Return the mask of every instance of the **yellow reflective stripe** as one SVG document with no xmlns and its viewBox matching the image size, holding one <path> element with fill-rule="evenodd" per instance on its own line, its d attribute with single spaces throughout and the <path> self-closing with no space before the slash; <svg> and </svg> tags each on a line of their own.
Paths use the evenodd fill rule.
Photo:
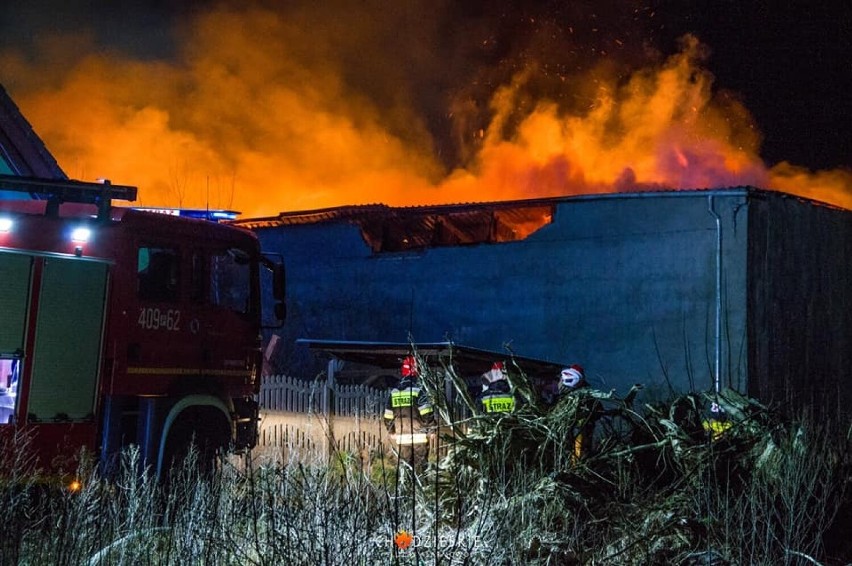
<svg viewBox="0 0 852 566">
<path fill-rule="evenodd" d="M 418 395 L 416 394 L 418 393 L 407 390 L 405 391 L 396 391 L 392 392 L 391 397 L 391 404 L 393 408 L 402 407 L 409 407 L 413 405 L 414 398 Z"/>
<path fill-rule="evenodd" d="M 424 415 L 429 414 L 433 412 L 433 408 L 430 406 L 426 406 L 428 407 L 421 407 L 419 411 L 421 415 Z"/>
<path fill-rule="evenodd" d="M 394 417 L 393 411 L 389 409 L 386 409 L 384 413 L 384 418 L 390 420 L 392 420 Z"/>
<path fill-rule="evenodd" d="M 398 445 L 403 445 L 424 444 L 428 443 L 428 433 L 406 433 L 394 435 L 394 439 Z"/>
<path fill-rule="evenodd" d="M 732 422 L 727 420 L 723 421 L 714 419 L 704 420 L 702 424 L 705 431 L 711 433 L 712 440 L 716 440 L 722 436 L 726 431 L 732 427 Z"/>
<path fill-rule="evenodd" d="M 483 404 L 486 412 L 512 412 L 515 408 L 515 401 L 513 396 L 508 395 L 496 397 L 498 396 L 483 398 Z"/>
<path fill-rule="evenodd" d="M 204 375 L 227 376 L 249 376 L 252 374 L 251 370 L 239 369 L 211 369 L 189 368 L 177 368 L 173 367 L 169 368 L 145 367 L 127 367 L 127 374 L 138 375 Z"/>
</svg>

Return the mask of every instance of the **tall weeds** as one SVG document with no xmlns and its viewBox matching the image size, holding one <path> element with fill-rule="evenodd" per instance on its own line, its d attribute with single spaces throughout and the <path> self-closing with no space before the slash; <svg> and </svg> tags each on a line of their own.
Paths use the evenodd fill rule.
<svg viewBox="0 0 852 566">
<path fill-rule="evenodd" d="M 331 454 L 328 465 L 301 463 L 296 453 L 279 460 L 230 460 L 212 474 L 200 475 L 190 458 L 163 483 L 140 471 L 137 451 L 126 451 L 118 473 L 106 480 L 93 469 L 80 469 L 83 489 L 73 492 L 42 483 L 26 456 L 26 438 L 16 450 L 6 450 L 0 492 L 3 511 L 0 565 L 211 565 L 540 564 L 845 564 L 852 560 L 832 536 L 848 534 L 838 522 L 850 506 L 848 438 L 829 433 L 811 421 L 784 421 L 751 401 L 731 394 L 724 401 L 735 424 L 719 438 L 707 437 L 700 425 L 700 397 L 689 396 L 635 410 L 630 396 L 621 399 L 610 393 L 588 392 L 603 405 L 594 452 L 578 459 L 572 456 L 575 405 L 569 403 L 545 410 L 531 403 L 514 414 L 496 418 L 475 414 L 463 422 L 451 423 L 447 453 L 418 475 L 388 454 L 375 454 L 373 462 L 361 462 L 346 454 Z"/>
</svg>

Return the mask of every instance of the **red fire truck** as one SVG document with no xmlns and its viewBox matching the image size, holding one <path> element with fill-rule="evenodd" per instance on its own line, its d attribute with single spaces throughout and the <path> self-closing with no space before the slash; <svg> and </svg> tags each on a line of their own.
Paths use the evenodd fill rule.
<svg viewBox="0 0 852 566">
<path fill-rule="evenodd" d="M 25 199 L 0 200 L 0 439 L 26 432 L 44 470 L 72 472 L 82 449 L 91 451 L 105 467 L 113 463 L 124 446 L 138 445 L 143 464 L 160 474 L 195 441 L 207 453 L 230 447 L 239 451 L 254 447 L 257 435 L 257 394 L 261 367 L 261 329 L 264 321 L 280 325 L 284 315 L 283 262 L 262 254 L 255 234 L 235 226 L 111 205 L 113 200 L 135 201 L 136 187 L 62 180 L 48 180 L 0 175 L 0 190 L 28 193 Z M 262 313 L 264 303 L 274 312 Z"/>
</svg>

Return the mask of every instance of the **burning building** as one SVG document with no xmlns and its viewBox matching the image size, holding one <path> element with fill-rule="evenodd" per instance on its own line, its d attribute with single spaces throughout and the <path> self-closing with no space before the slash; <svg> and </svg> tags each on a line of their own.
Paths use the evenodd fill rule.
<svg viewBox="0 0 852 566">
<path fill-rule="evenodd" d="M 298 339 L 386 342 L 442 342 L 448 340 L 471 347 L 586 367 L 595 386 L 623 391 L 640 381 L 651 394 L 729 386 L 772 402 L 814 405 L 845 413 L 852 394 L 846 379 L 852 368 L 850 311 L 852 275 L 846 257 L 852 242 L 852 212 L 802 197 L 741 186 L 725 189 L 616 192 L 472 204 L 395 207 L 380 205 L 344 206 L 249 219 L 239 223 L 258 232 L 266 250 L 281 252 L 289 266 L 289 314 L 275 362 L 280 370 L 310 378 L 325 367 Z M 0 170 L 19 175 L 64 179 L 63 172 L 10 98 L 0 89 Z"/>
<path fill-rule="evenodd" d="M 852 212 L 799 197 L 745 186 L 725 189 L 619 193 L 492 203 L 416 207 L 348 206 L 245 220 L 239 223 L 258 232 L 266 250 L 282 252 L 288 265 L 288 322 L 282 330 L 278 366 L 306 376 L 322 368 L 309 351 L 300 348 L 297 339 L 416 342 L 449 340 L 474 347 L 586 366 L 594 386 L 625 392 L 633 383 L 643 383 L 649 396 L 729 386 L 771 402 L 791 406 L 816 405 L 831 413 L 846 412 L 852 393 L 847 377 L 852 369 L 852 268 L 847 260 L 852 242 Z"/>
</svg>

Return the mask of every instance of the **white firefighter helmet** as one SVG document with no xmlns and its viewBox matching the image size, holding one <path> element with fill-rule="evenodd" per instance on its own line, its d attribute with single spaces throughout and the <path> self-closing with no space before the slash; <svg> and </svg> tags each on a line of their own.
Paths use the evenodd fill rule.
<svg viewBox="0 0 852 566">
<path fill-rule="evenodd" d="M 580 366 L 575 364 L 561 371 L 560 380 L 560 384 L 564 387 L 571 389 L 575 388 L 585 380 L 584 369 Z"/>
</svg>

